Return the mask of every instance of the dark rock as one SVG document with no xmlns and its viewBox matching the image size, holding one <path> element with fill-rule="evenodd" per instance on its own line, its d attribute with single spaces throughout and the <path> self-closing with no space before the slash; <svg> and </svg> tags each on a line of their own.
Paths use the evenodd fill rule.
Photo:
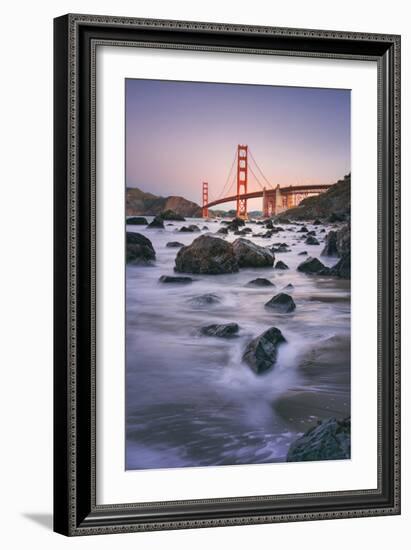
<svg viewBox="0 0 411 550">
<path fill-rule="evenodd" d="M 158 216 L 156 216 L 148 226 L 148 228 L 164 228 L 164 223 L 162 219 Z"/>
<path fill-rule="evenodd" d="M 188 284 L 193 282 L 193 280 L 191 277 L 179 276 L 166 276 L 164 275 L 159 278 L 159 282 L 163 283 Z"/>
<path fill-rule="evenodd" d="M 192 224 L 193 225 L 185 226 L 181 227 L 179 231 L 182 232 L 191 232 L 189 233 L 196 232 L 200 232 L 200 228 L 196 225 Z"/>
<path fill-rule="evenodd" d="M 307 237 L 311 235 L 311 236 L 315 236 L 316 234 L 317 233 L 313 230 L 312 230 L 307 233 Z"/>
<path fill-rule="evenodd" d="M 164 220 L 171 221 L 185 221 L 185 218 L 181 215 L 170 209 L 161 212 L 159 216 L 159 217 Z"/>
<path fill-rule="evenodd" d="M 286 270 L 290 268 L 285 263 L 280 260 L 275 264 L 275 269 L 284 270 Z"/>
<path fill-rule="evenodd" d="M 309 257 L 297 267 L 297 270 L 304 273 L 313 274 L 321 274 L 327 271 L 327 269 L 321 261 L 316 258 Z"/>
<path fill-rule="evenodd" d="M 288 451 L 286 462 L 307 461 L 334 460 L 349 459 L 351 456 L 351 422 L 350 417 L 343 420 L 339 420 L 332 418 L 321 422 L 316 426 L 307 431 L 305 434 L 292 443 Z"/>
<path fill-rule="evenodd" d="M 228 230 L 232 231 L 236 231 L 239 230 L 240 227 L 244 227 L 245 226 L 245 222 L 243 219 L 239 218 L 234 218 L 227 226 Z"/>
<path fill-rule="evenodd" d="M 126 261 L 128 264 L 143 265 L 151 265 L 156 256 L 155 251 L 151 242 L 148 238 L 139 233 L 131 232 L 126 232 Z"/>
<path fill-rule="evenodd" d="M 291 251 L 286 243 L 283 243 L 278 246 L 275 246 L 271 248 L 271 250 L 274 254 L 277 253 L 286 253 Z"/>
<path fill-rule="evenodd" d="M 321 253 L 322 256 L 338 256 L 337 241 L 337 232 L 335 231 L 330 231 L 327 235 L 326 237 L 325 246 L 322 252 Z"/>
<path fill-rule="evenodd" d="M 294 311 L 296 307 L 295 303 L 292 297 L 285 293 L 279 293 L 268 301 L 265 305 L 265 307 L 273 309 L 278 312 L 283 313 L 288 313 Z"/>
<path fill-rule="evenodd" d="M 184 246 L 184 244 L 176 241 L 171 241 L 166 244 L 166 247 L 173 248 L 180 248 Z"/>
<path fill-rule="evenodd" d="M 286 342 L 286 341 L 281 332 L 278 328 L 272 327 L 251 341 L 247 346 L 243 355 L 243 360 L 256 374 L 260 374 L 269 370 L 274 366 L 277 360 L 278 352 L 278 346 Z"/>
<path fill-rule="evenodd" d="M 200 330 L 201 334 L 209 336 L 220 337 L 224 338 L 231 337 L 237 334 L 239 330 L 239 325 L 236 323 L 229 323 L 227 324 L 212 324 L 201 328 Z"/>
<path fill-rule="evenodd" d="M 341 259 L 333 267 L 329 269 L 329 274 L 335 276 L 346 279 L 351 279 L 351 270 L 350 253 L 348 253 L 343 255 Z"/>
<path fill-rule="evenodd" d="M 320 244 L 318 240 L 314 237 L 312 236 L 308 236 L 305 242 L 305 244 L 310 245 L 318 245 Z"/>
<path fill-rule="evenodd" d="M 308 228 L 305 226 L 304 226 L 300 228 L 298 232 L 301 233 L 308 233 Z"/>
<path fill-rule="evenodd" d="M 216 232 L 220 234 L 227 235 L 228 233 L 228 229 L 224 227 L 221 228 Z"/>
<path fill-rule="evenodd" d="M 148 223 L 147 219 L 144 217 L 137 216 L 133 216 L 126 219 L 126 224 L 129 225 L 147 225 Z"/>
<path fill-rule="evenodd" d="M 299 253 L 297 254 L 299 255 L 307 255 L 308 254 L 307 251 L 303 251 Z"/>
<path fill-rule="evenodd" d="M 204 231 L 208 231 L 208 227 L 207 226 L 203 226 L 202 229 Z"/>
<path fill-rule="evenodd" d="M 271 230 L 270 230 L 266 231 L 266 232 L 259 235 L 260 236 L 263 238 L 271 238 L 273 234 L 273 231 Z"/>
<path fill-rule="evenodd" d="M 204 306 L 214 305 L 221 302 L 221 300 L 217 295 L 210 293 L 202 295 L 196 296 L 194 296 L 187 301 L 193 305 L 200 307 L 206 307 Z"/>
<path fill-rule="evenodd" d="M 322 222 L 318 219 L 316 219 L 313 223 L 313 225 L 322 225 Z"/>
<path fill-rule="evenodd" d="M 227 242 L 222 239 L 212 235 L 203 235 L 196 238 L 191 245 L 181 248 L 178 252 L 175 262 L 175 271 L 180 272 L 207 274 L 215 274 L 232 273 L 238 271 L 238 265 L 232 244 Z"/>
<path fill-rule="evenodd" d="M 265 225 L 267 229 L 272 229 L 270 230 L 274 229 L 274 224 L 273 226 L 272 220 L 268 220 L 266 223 L 266 225 Z"/>
<path fill-rule="evenodd" d="M 259 246 L 247 239 L 241 238 L 234 241 L 233 246 L 234 253 L 239 267 L 273 267 L 274 257 L 270 251 L 263 247 Z"/>
<path fill-rule="evenodd" d="M 284 290 L 292 291 L 294 290 L 294 286 L 290 283 L 286 285 L 283 289 Z"/>
<path fill-rule="evenodd" d="M 257 278 L 252 280 L 247 283 L 247 286 L 255 286 L 260 287 L 275 286 L 272 282 L 265 278 Z"/>
</svg>

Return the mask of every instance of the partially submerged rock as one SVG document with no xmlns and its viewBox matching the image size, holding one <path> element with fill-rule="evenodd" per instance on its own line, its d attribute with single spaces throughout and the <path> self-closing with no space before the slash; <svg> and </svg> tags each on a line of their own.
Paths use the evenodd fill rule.
<svg viewBox="0 0 411 550">
<path fill-rule="evenodd" d="M 248 286 L 264 287 L 271 286 L 275 286 L 272 282 L 265 278 L 257 278 L 248 282 L 247 285 Z"/>
<path fill-rule="evenodd" d="M 193 297 L 188 300 L 189 303 L 198 307 L 204 307 L 217 304 L 221 302 L 221 300 L 217 295 L 210 293 L 209 293 Z"/>
<path fill-rule="evenodd" d="M 180 248 L 184 246 L 184 244 L 177 241 L 171 241 L 166 244 L 166 247 L 173 248 Z"/>
<path fill-rule="evenodd" d="M 346 279 L 351 279 L 351 268 L 350 253 L 343 256 L 333 267 L 329 269 L 329 274 L 335 276 Z"/>
<path fill-rule="evenodd" d="M 278 328 L 272 327 L 251 341 L 246 348 L 243 355 L 243 361 L 257 374 L 263 373 L 271 369 L 275 364 L 277 360 L 279 346 L 286 341 L 281 332 Z"/>
<path fill-rule="evenodd" d="M 306 461 L 334 460 L 349 459 L 351 456 L 351 422 L 350 417 L 340 420 L 331 418 L 320 423 L 306 432 L 306 433 L 291 444 L 286 458 L 287 462 Z"/>
<path fill-rule="evenodd" d="M 197 225 L 193 224 L 190 225 L 181 227 L 179 231 L 182 232 L 191 232 L 189 233 L 195 232 L 199 232 L 201 231 L 199 227 Z"/>
<path fill-rule="evenodd" d="M 238 333 L 239 329 L 239 324 L 232 322 L 234 323 L 222 324 L 212 324 L 201 328 L 200 331 L 202 335 L 211 336 L 225 338 L 234 336 Z"/>
<path fill-rule="evenodd" d="M 305 241 L 305 244 L 310 245 L 317 245 L 321 244 L 319 242 L 314 236 L 310 235 L 310 237 L 309 235 Z"/>
<path fill-rule="evenodd" d="M 283 270 L 287 270 L 289 269 L 288 265 L 283 262 L 284 261 L 279 260 L 275 265 L 275 269 Z"/>
<path fill-rule="evenodd" d="M 321 253 L 322 256 L 338 256 L 337 241 L 337 232 L 332 230 L 328 233 L 326 237 L 325 246 L 322 252 Z"/>
<path fill-rule="evenodd" d="M 234 253 L 239 267 L 272 267 L 274 262 L 274 256 L 270 251 L 263 247 L 259 246 L 247 239 L 239 238 L 234 241 L 233 246 Z"/>
<path fill-rule="evenodd" d="M 206 274 L 216 274 L 233 273 L 238 271 L 238 263 L 233 249 L 233 245 L 213 235 L 201 235 L 194 240 L 191 245 L 181 248 L 178 252 L 175 262 L 175 271 L 180 272 Z"/>
<path fill-rule="evenodd" d="M 169 284 L 188 284 L 193 282 L 193 280 L 191 277 L 179 276 L 168 276 L 164 275 L 159 278 L 159 282 Z"/>
<path fill-rule="evenodd" d="M 321 261 L 316 258 L 309 257 L 301 263 L 297 268 L 297 270 L 304 273 L 313 274 L 320 274 L 328 270 Z"/>
<path fill-rule="evenodd" d="M 141 265 L 151 265 L 156 256 L 153 246 L 150 240 L 142 234 L 134 232 L 126 232 L 126 261 L 128 264 Z"/>
<path fill-rule="evenodd" d="M 158 216 L 156 216 L 148 226 L 148 228 L 164 228 L 164 223 L 162 218 Z"/>
<path fill-rule="evenodd" d="M 145 217 L 137 216 L 133 216 L 126 219 L 126 224 L 129 225 L 147 225 L 148 223 L 147 219 Z"/>
<path fill-rule="evenodd" d="M 295 303 L 292 297 L 285 293 L 279 293 L 269 300 L 265 305 L 265 307 L 269 308 L 281 313 L 288 313 L 294 311 L 296 307 Z"/>
</svg>

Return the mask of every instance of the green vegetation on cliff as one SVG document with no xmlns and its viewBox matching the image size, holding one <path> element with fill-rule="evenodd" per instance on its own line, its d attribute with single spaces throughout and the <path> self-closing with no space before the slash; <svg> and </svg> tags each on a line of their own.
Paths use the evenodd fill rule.
<svg viewBox="0 0 411 550">
<path fill-rule="evenodd" d="M 134 188 L 128 187 L 126 190 L 126 216 L 151 215 L 156 216 L 168 211 L 172 211 L 177 214 L 184 217 L 201 217 L 201 209 L 199 205 L 182 197 L 176 196 L 161 197 L 143 191 L 136 187 Z"/>
</svg>

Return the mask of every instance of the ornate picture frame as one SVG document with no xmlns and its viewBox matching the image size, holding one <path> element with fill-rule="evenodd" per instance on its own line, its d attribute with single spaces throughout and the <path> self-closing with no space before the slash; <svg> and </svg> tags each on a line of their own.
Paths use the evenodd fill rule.
<svg viewBox="0 0 411 550">
<path fill-rule="evenodd" d="M 400 36 L 390 35 L 144 19 L 68 14 L 54 20 L 54 243 L 55 296 L 54 369 L 54 531 L 68 536 L 221 526 L 400 514 Z M 150 48 L 210 52 L 371 61 L 377 63 L 378 133 L 378 295 L 378 426 L 378 485 L 376 489 L 268 495 L 264 494 L 223 498 L 145 502 L 139 502 L 139 495 L 135 494 L 135 503 L 98 504 L 96 500 L 97 472 L 96 427 L 97 409 L 96 323 L 98 315 L 96 304 L 96 243 L 99 238 L 96 228 L 96 196 L 99 191 L 96 182 L 96 52 L 101 44 L 131 48 Z"/>
</svg>

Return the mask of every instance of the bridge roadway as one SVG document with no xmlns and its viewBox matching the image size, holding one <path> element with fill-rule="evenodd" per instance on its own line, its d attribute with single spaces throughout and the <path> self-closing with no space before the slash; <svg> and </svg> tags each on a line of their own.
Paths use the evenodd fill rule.
<svg viewBox="0 0 411 550">
<path fill-rule="evenodd" d="M 238 198 L 245 199 L 251 199 L 263 197 L 265 191 L 266 197 L 276 194 L 276 189 L 267 189 L 264 191 L 262 190 L 248 193 L 240 195 L 241 196 L 234 195 L 226 197 L 210 202 L 203 207 L 209 208 L 224 203 L 237 201 Z M 281 195 L 288 195 L 304 193 L 313 193 L 325 191 L 332 186 L 329 184 L 318 184 L 314 185 L 298 185 L 279 188 Z"/>
</svg>

